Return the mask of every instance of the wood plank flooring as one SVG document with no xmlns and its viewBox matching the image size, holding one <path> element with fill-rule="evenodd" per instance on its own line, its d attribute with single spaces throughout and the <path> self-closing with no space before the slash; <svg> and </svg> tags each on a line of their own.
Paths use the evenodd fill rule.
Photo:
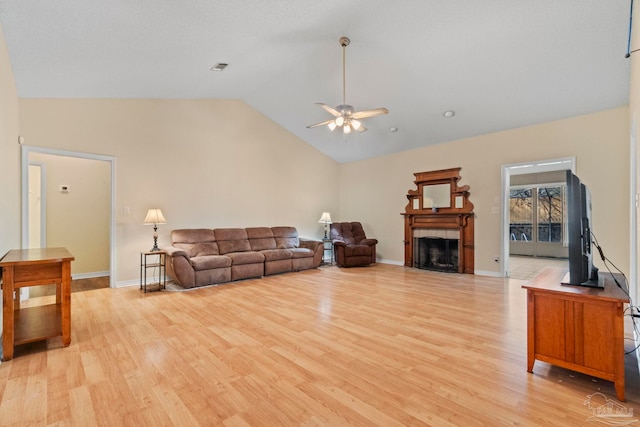
<svg viewBox="0 0 640 427">
<path fill-rule="evenodd" d="M 0 426 L 170 426 L 461 426 L 544 425 L 563 426 L 592 425 L 593 410 L 584 404 L 588 396 L 597 392 L 616 403 L 613 384 L 536 361 L 533 374 L 526 373 L 526 295 L 519 280 L 439 273 L 380 264 L 365 268 L 342 269 L 331 267 L 237 282 L 189 292 L 159 292 L 143 294 L 136 287 L 79 292 L 72 295 L 72 345 L 62 348 L 59 339 L 17 348 L 15 359 L 0 364 Z M 627 356 L 626 401 L 619 404 L 640 415 L 639 376 L 635 357 Z"/>
<path fill-rule="evenodd" d="M 71 292 L 80 292 L 88 290 L 92 290 L 102 288 L 108 288 L 109 286 L 110 276 L 101 276 L 99 277 L 80 279 L 74 279 L 71 283 Z M 36 298 L 51 295 L 55 295 L 56 289 L 55 284 L 51 285 L 45 285 L 29 287 L 29 292 L 30 298 Z"/>
</svg>

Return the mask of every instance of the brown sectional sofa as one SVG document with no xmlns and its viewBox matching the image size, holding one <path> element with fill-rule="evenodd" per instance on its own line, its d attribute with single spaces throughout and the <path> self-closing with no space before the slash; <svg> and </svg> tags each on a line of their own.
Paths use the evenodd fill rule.
<svg viewBox="0 0 640 427">
<path fill-rule="evenodd" d="M 186 288 L 226 282 L 318 267 L 322 260 L 324 247 L 321 241 L 303 239 L 299 238 L 295 227 L 274 227 L 227 228 L 209 229 L 183 229 L 173 230 L 171 234 L 172 246 L 163 248 L 167 255 L 167 274 L 179 285 Z"/>
</svg>

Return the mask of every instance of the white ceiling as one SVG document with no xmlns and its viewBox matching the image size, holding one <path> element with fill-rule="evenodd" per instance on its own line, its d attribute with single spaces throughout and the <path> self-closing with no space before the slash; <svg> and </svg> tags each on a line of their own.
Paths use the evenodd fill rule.
<svg viewBox="0 0 640 427">
<path fill-rule="evenodd" d="M 0 16 L 20 97 L 91 98 L 239 98 L 338 162 L 347 162 L 453 140 L 617 107 L 628 104 L 630 59 L 625 59 L 629 22 L 629 0 L 349 0 L 0 0 Z M 366 119 L 367 132 L 349 136 L 346 143 L 338 131 L 332 133 L 325 127 L 306 129 L 307 125 L 329 119 L 328 113 L 314 104 L 319 101 L 335 107 L 342 102 L 342 51 L 337 39 L 344 35 L 352 40 L 346 52 L 347 102 L 358 110 L 387 107 L 390 114 Z M 222 72 L 209 71 L 217 61 L 231 64 Z M 455 110 L 456 116 L 446 120 L 441 114 L 446 110 Z M 393 125 L 399 129 L 395 134 L 387 129 Z"/>
</svg>

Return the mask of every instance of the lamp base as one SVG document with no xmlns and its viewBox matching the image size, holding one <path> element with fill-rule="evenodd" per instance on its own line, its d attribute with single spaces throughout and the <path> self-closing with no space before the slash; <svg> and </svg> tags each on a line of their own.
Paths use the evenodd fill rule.
<svg viewBox="0 0 640 427">
<path fill-rule="evenodd" d="M 154 224 L 154 233 L 153 237 L 154 241 L 154 245 L 150 251 L 151 252 L 155 252 L 160 251 L 160 249 L 157 244 L 158 235 L 157 234 L 157 228 Z"/>
</svg>

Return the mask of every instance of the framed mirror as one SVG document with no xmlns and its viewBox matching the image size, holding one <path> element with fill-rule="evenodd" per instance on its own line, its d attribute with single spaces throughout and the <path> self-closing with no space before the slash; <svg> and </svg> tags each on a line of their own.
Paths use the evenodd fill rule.
<svg viewBox="0 0 640 427">
<path fill-rule="evenodd" d="M 423 202 L 422 209 L 437 208 L 449 208 L 451 205 L 451 187 L 449 183 L 444 184 L 426 185 L 423 186 Z"/>
</svg>

